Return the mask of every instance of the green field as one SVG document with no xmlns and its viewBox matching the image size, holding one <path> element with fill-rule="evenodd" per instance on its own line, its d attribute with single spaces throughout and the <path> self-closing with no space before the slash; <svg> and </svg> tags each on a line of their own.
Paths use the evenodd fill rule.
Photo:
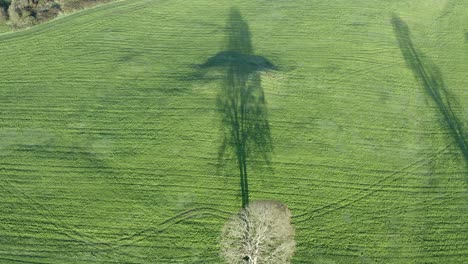
<svg viewBox="0 0 468 264">
<path fill-rule="evenodd" d="M 225 48 L 229 10 L 236 6 L 249 26 L 254 53 L 271 61 L 278 69 L 259 72 L 268 111 L 268 119 L 273 149 L 269 167 L 256 158 L 249 162 L 250 200 L 274 199 L 287 204 L 291 210 L 296 231 L 297 250 L 292 263 L 468 263 L 468 160 L 466 146 L 468 119 L 468 0 L 337 1 L 277 0 L 196 1 L 126 0 L 69 15 L 21 32 L 0 34 L 0 263 L 221 263 L 218 243 L 221 228 L 228 217 L 240 208 L 242 199 L 237 168 L 228 160 L 219 160 L 219 150 L 223 140 L 221 116 L 216 105 L 223 77 L 215 70 L 209 70 L 203 78 L 198 66 Z"/>
</svg>

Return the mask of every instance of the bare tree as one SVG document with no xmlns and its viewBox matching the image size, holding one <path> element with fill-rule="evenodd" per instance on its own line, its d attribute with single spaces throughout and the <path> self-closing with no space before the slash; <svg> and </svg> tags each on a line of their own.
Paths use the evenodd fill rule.
<svg viewBox="0 0 468 264">
<path fill-rule="evenodd" d="M 221 252 L 227 263 L 234 264 L 261 264 L 265 263 L 272 264 L 282 264 L 289 263 L 295 251 L 294 229 L 291 223 L 291 214 L 288 208 L 279 202 L 275 201 L 254 201 L 227 222 L 223 229 L 221 240 Z"/>
</svg>

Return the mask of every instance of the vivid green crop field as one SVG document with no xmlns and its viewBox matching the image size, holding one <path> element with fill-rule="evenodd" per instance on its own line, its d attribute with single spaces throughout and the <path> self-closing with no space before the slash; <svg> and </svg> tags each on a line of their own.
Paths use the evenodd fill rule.
<svg viewBox="0 0 468 264">
<path fill-rule="evenodd" d="M 241 201 L 238 172 L 234 163 L 218 157 L 224 136 L 217 101 L 222 81 L 222 72 L 209 68 L 203 76 L 198 66 L 225 48 L 229 10 L 235 6 L 249 26 L 254 53 L 271 61 L 277 69 L 258 72 L 267 106 L 272 149 L 268 166 L 255 157 L 249 161 L 250 200 L 277 200 L 287 204 L 293 214 L 297 245 L 293 263 L 468 263 L 468 134 L 468 0 L 336 1 L 199 0 L 195 1 L 125 0 L 66 16 L 21 32 L 0 34 L 0 263 L 222 263 L 218 243 L 221 229 L 227 218 L 239 210 Z"/>
</svg>

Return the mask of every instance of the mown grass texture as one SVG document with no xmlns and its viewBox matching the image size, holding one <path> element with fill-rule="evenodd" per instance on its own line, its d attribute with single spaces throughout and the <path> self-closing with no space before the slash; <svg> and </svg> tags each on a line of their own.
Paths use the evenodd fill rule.
<svg viewBox="0 0 468 264">
<path fill-rule="evenodd" d="M 291 209 L 296 230 L 297 252 L 292 263 L 464 263 L 468 257 L 468 207 L 466 162 L 440 109 L 417 78 L 402 53 L 392 22 L 392 15 L 397 14 L 411 29 L 412 43 L 440 70 L 446 89 L 459 101 L 450 108 L 466 127 L 468 99 L 466 69 L 467 1 L 239 1 L 158 1 L 128 0 L 73 14 L 25 31 L 0 35 L 0 263 L 220 263 L 218 240 L 223 223 L 242 205 L 236 166 L 218 167 L 218 152 L 223 140 L 221 118 L 216 103 L 222 84 L 214 71 L 212 80 L 196 78 L 197 66 L 224 49 L 227 19 L 231 8 L 236 6 L 249 26 L 254 53 L 271 61 L 278 70 L 261 72 L 261 83 L 267 105 L 273 151 L 269 168 L 250 160 L 249 191 L 251 200 L 280 200 Z"/>
</svg>

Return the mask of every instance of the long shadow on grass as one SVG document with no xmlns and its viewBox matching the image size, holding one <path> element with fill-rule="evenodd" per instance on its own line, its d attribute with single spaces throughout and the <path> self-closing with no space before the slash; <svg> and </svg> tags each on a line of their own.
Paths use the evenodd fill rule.
<svg viewBox="0 0 468 264">
<path fill-rule="evenodd" d="M 457 145 L 464 159 L 466 166 L 468 166 L 468 143 L 466 139 L 466 132 L 463 123 L 459 119 L 453 109 L 456 104 L 456 98 L 448 91 L 439 68 L 428 60 L 414 45 L 411 38 L 411 33 L 406 23 L 397 16 L 393 14 L 392 21 L 393 27 L 399 43 L 399 46 L 407 65 L 413 72 L 416 78 L 421 84 L 426 92 L 432 99 L 435 103 L 447 126 L 450 134 L 452 138 Z"/>
<path fill-rule="evenodd" d="M 256 163 L 262 160 L 268 164 L 272 147 L 269 124 L 267 116 L 267 109 L 259 72 L 265 70 L 276 69 L 275 65 L 263 57 L 254 54 L 248 23 L 242 17 L 240 11 L 232 7 L 227 21 L 226 32 L 226 45 L 225 50 L 218 53 L 199 66 L 202 70 L 217 69 L 223 73 L 221 89 L 218 96 L 217 104 L 222 117 L 223 142 L 219 150 L 219 161 L 223 167 L 229 160 L 235 160 L 239 171 L 243 207 L 247 206 L 249 201 L 248 176 L 248 164 Z"/>
</svg>

